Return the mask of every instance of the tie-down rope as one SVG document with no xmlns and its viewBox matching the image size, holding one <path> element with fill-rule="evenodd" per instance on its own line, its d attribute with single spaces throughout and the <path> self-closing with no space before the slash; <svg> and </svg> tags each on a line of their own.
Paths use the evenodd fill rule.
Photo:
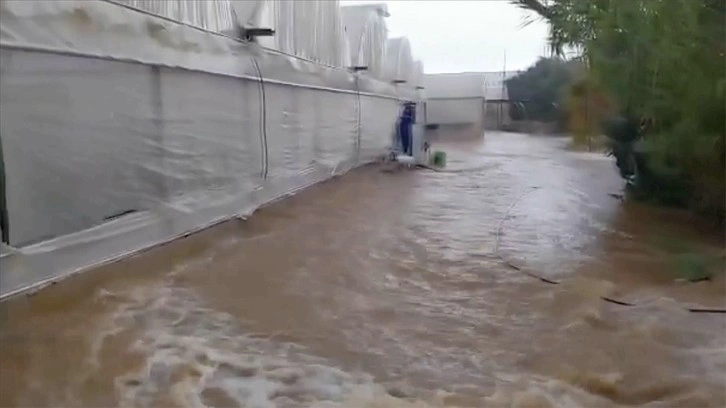
<svg viewBox="0 0 726 408">
<path fill-rule="evenodd" d="M 260 140 L 263 157 L 263 165 L 261 171 L 261 177 L 265 180 L 268 176 L 269 166 L 267 134 L 267 114 L 266 110 L 267 106 L 266 99 L 266 95 L 264 79 L 259 65 L 253 56 L 251 59 L 259 80 L 258 82 L 259 86 L 260 104 Z"/>
</svg>

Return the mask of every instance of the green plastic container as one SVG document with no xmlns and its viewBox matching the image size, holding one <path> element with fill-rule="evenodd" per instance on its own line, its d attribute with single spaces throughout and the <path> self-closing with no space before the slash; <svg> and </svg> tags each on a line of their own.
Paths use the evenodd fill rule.
<svg viewBox="0 0 726 408">
<path fill-rule="evenodd" d="M 440 151 L 436 151 L 433 153 L 432 160 L 432 165 L 438 167 L 442 167 L 442 168 L 446 166 L 446 152 Z"/>
</svg>

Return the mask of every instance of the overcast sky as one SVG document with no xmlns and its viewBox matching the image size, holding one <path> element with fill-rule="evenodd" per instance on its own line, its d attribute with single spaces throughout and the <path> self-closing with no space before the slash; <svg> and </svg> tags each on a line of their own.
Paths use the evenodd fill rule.
<svg viewBox="0 0 726 408">
<path fill-rule="evenodd" d="M 547 23 L 537 21 L 525 27 L 521 27 L 527 13 L 505 0 L 435 1 L 420 0 L 358 1 L 341 0 L 342 4 L 387 3 L 391 17 L 387 18 L 389 37 L 406 36 L 410 41 L 414 58 L 423 60 L 425 73 L 477 71 L 502 71 L 504 64 L 504 54 L 506 50 L 506 70 L 518 70 L 525 69 L 546 53 Z"/>
</svg>

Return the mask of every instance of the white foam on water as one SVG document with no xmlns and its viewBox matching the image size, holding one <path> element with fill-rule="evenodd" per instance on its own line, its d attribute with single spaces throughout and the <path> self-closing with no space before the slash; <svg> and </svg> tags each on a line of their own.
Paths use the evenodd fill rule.
<svg viewBox="0 0 726 408">
<path fill-rule="evenodd" d="M 244 333 L 239 320 L 231 315 L 204 307 L 191 292 L 185 289 L 162 286 L 139 289 L 127 295 L 105 327 L 99 330 L 92 349 L 92 358 L 98 365 L 98 355 L 104 341 L 108 336 L 133 326 L 141 331 L 141 336 L 129 345 L 129 350 L 146 356 L 143 367 L 136 372 L 130 372 L 118 377 L 115 382 L 121 405 L 146 407 L 166 404 L 199 407 L 233 403 L 244 407 L 259 408 L 282 406 L 347 406 L 346 401 L 356 400 L 385 401 L 389 398 L 384 387 L 375 383 L 370 375 L 363 373 L 350 373 L 336 367 L 324 359 L 311 355 L 302 347 L 292 343 L 276 341 L 274 336 L 266 337 Z"/>
<path fill-rule="evenodd" d="M 229 314 L 207 308 L 189 290 L 167 286 L 138 288 L 125 296 L 118 295 L 119 307 L 98 334 L 97 345 L 91 350 L 98 365 L 98 354 L 106 337 L 133 326 L 142 334 L 128 345 L 129 351 L 144 354 L 144 365 L 138 370 L 120 375 L 115 380 L 119 406 L 147 407 L 172 405 L 194 407 L 228 406 L 232 405 L 253 408 L 296 407 L 426 408 L 431 407 L 586 407 L 595 402 L 602 404 L 602 400 L 561 381 L 546 379 L 526 379 L 517 375 L 511 378 L 514 384 L 505 384 L 489 397 L 474 397 L 468 392 L 455 393 L 438 390 L 420 390 L 404 387 L 405 391 L 392 392 L 390 386 L 376 382 L 371 375 L 360 372 L 349 372 L 293 343 L 276 340 L 276 335 L 266 336 L 245 332 L 243 322 Z"/>
</svg>

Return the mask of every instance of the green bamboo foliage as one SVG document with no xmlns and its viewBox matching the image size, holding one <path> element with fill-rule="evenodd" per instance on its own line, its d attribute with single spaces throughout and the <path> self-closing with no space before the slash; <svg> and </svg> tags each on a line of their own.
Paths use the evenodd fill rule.
<svg viewBox="0 0 726 408">
<path fill-rule="evenodd" d="M 514 0 L 514 4 L 537 13 L 550 24 L 550 46 L 558 53 L 573 49 L 584 60 L 591 80 L 600 85 L 621 117 L 649 125 L 639 135 L 639 141 L 618 146 L 621 154 L 633 154 L 633 150 L 645 152 L 641 164 L 647 164 L 649 179 L 642 178 L 640 186 L 645 195 L 658 199 L 661 190 L 682 191 L 676 196 L 670 195 L 669 201 L 712 214 L 723 220 L 726 197 L 725 88 L 726 1 L 722 0 Z"/>
</svg>

